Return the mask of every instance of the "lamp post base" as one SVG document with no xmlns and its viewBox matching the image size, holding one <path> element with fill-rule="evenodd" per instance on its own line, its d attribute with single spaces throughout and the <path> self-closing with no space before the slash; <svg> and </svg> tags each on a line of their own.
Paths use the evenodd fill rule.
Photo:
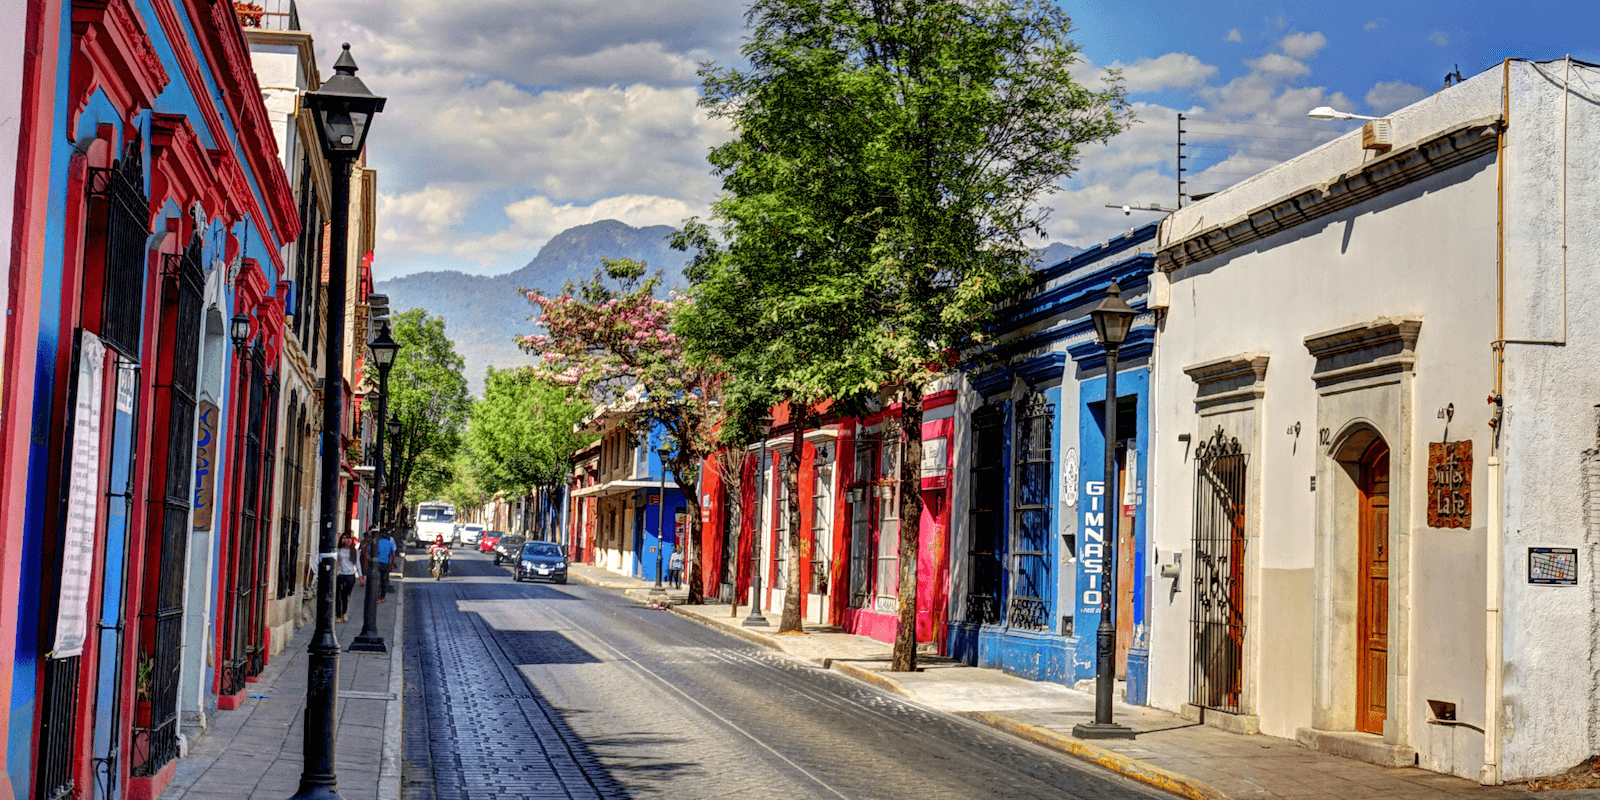
<svg viewBox="0 0 1600 800">
<path fill-rule="evenodd" d="M 303 781 L 299 790 L 290 800 L 342 800 L 336 790 L 336 785 L 332 783 L 324 784 L 309 784 Z"/>
<path fill-rule="evenodd" d="M 388 648 L 384 637 L 380 636 L 365 637 L 361 636 L 356 636 L 348 648 L 349 651 L 370 652 L 388 652 Z"/>
<path fill-rule="evenodd" d="M 753 606 L 750 613 L 742 623 L 742 625 L 747 627 L 762 626 L 768 626 L 769 624 L 762 614 L 758 607 Z"/>
<path fill-rule="evenodd" d="M 1072 728 L 1072 734 L 1075 738 L 1084 739 L 1135 739 L 1135 732 L 1127 726 L 1112 722 L 1114 723 L 1080 723 Z"/>
</svg>

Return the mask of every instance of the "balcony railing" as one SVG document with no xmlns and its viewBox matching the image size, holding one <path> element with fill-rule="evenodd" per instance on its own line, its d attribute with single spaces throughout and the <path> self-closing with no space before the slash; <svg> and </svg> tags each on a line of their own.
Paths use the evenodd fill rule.
<svg viewBox="0 0 1600 800">
<path fill-rule="evenodd" d="M 245 0 L 234 0 L 234 8 L 242 26 L 246 28 L 295 31 L 301 30 L 297 9 L 293 0 L 260 0 L 256 3 Z"/>
</svg>

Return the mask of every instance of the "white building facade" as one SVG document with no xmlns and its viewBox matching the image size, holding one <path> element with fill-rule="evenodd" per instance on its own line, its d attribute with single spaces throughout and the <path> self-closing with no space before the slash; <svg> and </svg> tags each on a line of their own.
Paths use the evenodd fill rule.
<svg viewBox="0 0 1600 800">
<path fill-rule="evenodd" d="M 1599 199 L 1600 69 L 1579 62 L 1509 62 L 1173 214 L 1161 225 L 1150 306 L 1162 310 L 1152 376 L 1152 576 L 1152 610 L 1150 703 L 1240 731 L 1294 737 L 1313 747 L 1385 764 L 1410 765 L 1494 783 L 1562 772 L 1600 750 L 1600 594 L 1594 551 L 1600 542 L 1600 326 L 1591 310 L 1600 304 L 1595 205 Z"/>
</svg>

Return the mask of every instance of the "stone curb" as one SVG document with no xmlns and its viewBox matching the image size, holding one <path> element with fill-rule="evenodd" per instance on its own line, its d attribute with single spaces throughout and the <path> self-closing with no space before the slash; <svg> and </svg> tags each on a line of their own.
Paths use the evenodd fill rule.
<svg viewBox="0 0 1600 800">
<path fill-rule="evenodd" d="M 669 611 L 680 616 L 693 620 L 712 629 L 764 647 L 782 652 L 781 644 L 771 637 L 757 632 L 740 627 L 731 627 L 714 621 L 704 616 L 693 612 L 680 610 L 676 604 L 669 604 L 664 607 Z"/>
<path fill-rule="evenodd" d="M 862 668 L 849 663 L 837 661 L 830 658 L 825 658 L 820 661 L 824 669 L 831 669 L 882 689 L 910 699 L 915 699 L 904 687 L 900 682 L 884 675 L 879 672 Z"/>
<path fill-rule="evenodd" d="M 573 579 L 585 584 L 604 588 L 627 589 L 642 588 L 633 582 L 621 582 L 598 580 L 573 570 L 569 570 L 569 578 Z"/>
<path fill-rule="evenodd" d="M 387 701 L 385 713 L 385 729 L 377 790 L 377 800 L 400 800 L 403 729 L 404 724 L 403 657 L 406 583 L 401 579 L 391 579 L 391 586 L 396 589 L 393 599 L 396 604 L 394 627 L 390 639 L 390 664 L 389 691 L 393 699 Z"/>
<path fill-rule="evenodd" d="M 1100 766 L 1136 781 L 1194 800 L 1227 800 L 1227 796 L 1203 782 L 1036 725 L 1002 715 L 983 712 L 954 712 L 961 716 L 974 720 L 994 729 Z"/>
</svg>

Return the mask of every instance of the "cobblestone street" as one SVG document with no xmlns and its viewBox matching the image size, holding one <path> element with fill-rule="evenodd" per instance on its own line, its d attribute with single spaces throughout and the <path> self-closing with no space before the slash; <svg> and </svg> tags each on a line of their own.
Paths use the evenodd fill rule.
<svg viewBox="0 0 1600 800">
<path fill-rule="evenodd" d="M 450 579 L 408 581 L 406 673 L 406 760 L 402 796 L 419 800 L 492 797 L 548 798 L 908 798 L 1122 798 L 1162 796 L 1157 792 L 1099 769 L 935 711 L 633 601 L 612 590 L 580 585 L 515 584 L 507 572 L 477 554 L 461 554 Z M 407 575 L 420 578 L 426 564 L 413 557 Z"/>
</svg>

